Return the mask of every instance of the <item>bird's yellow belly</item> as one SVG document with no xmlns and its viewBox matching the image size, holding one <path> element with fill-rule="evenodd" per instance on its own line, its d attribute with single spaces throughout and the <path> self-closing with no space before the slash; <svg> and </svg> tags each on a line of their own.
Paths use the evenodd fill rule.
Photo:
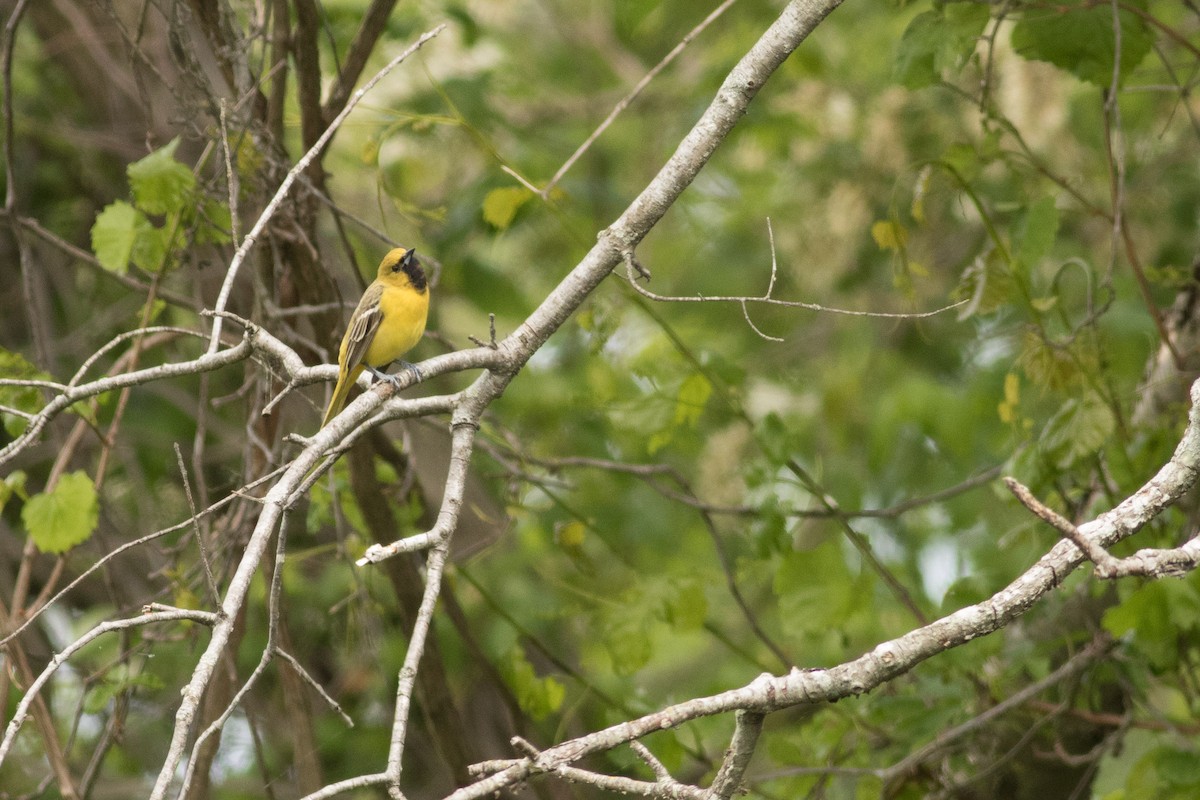
<svg viewBox="0 0 1200 800">
<path fill-rule="evenodd" d="M 429 292 L 419 293 L 406 286 L 402 289 L 385 288 L 380 301 L 383 322 L 379 326 L 365 354 L 364 362 L 373 367 L 382 368 L 399 359 L 417 344 L 424 333 L 429 305 Z"/>
</svg>

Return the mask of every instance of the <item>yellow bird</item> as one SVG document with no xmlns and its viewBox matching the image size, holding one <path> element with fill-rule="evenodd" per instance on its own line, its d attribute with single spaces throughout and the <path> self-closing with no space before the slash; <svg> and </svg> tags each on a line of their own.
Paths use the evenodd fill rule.
<svg viewBox="0 0 1200 800">
<path fill-rule="evenodd" d="M 350 388 L 365 368 L 377 378 L 395 383 L 395 377 L 381 372 L 412 349 L 422 337 L 426 326 L 430 295 L 427 278 L 413 250 L 400 247 L 387 253 L 380 264 L 376 278 L 366 290 L 352 315 L 340 345 L 338 379 L 321 427 L 326 425 L 343 409 Z"/>
</svg>

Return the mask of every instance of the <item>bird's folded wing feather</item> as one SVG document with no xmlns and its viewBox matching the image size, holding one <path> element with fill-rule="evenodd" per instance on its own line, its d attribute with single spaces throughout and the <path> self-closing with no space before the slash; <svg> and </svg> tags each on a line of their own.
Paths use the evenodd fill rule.
<svg viewBox="0 0 1200 800">
<path fill-rule="evenodd" d="M 381 310 L 382 287 L 373 284 L 363 296 L 355 312 L 352 326 L 347 333 L 348 338 L 345 364 L 351 369 L 361 364 L 382 321 L 383 316 Z M 373 367 L 379 365 L 367 365 Z"/>
</svg>

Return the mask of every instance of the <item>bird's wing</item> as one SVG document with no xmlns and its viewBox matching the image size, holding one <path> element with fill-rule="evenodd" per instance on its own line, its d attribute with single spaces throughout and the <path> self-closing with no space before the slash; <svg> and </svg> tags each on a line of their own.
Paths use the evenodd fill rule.
<svg viewBox="0 0 1200 800">
<path fill-rule="evenodd" d="M 343 362 L 349 370 L 362 363 L 382 321 L 381 299 L 383 294 L 383 287 L 373 283 L 364 294 L 353 315 L 350 326 L 346 333 L 346 340 L 343 345 L 345 356 Z"/>
</svg>

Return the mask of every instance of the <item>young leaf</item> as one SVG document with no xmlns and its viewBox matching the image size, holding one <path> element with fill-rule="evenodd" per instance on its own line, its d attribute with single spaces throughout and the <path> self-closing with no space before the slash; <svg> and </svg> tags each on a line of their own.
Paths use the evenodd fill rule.
<svg viewBox="0 0 1200 800">
<path fill-rule="evenodd" d="M 202 244 L 225 244 L 231 241 L 232 225 L 231 211 L 227 203 L 206 198 L 202 200 L 200 222 L 196 230 L 196 242 Z"/>
<path fill-rule="evenodd" d="M 691 375 L 682 382 L 676 397 L 676 403 L 674 415 L 674 424 L 678 426 L 687 425 L 694 425 L 699 419 L 712 393 L 712 386 L 709 380 L 699 371 Z"/>
<path fill-rule="evenodd" d="M 485 197 L 482 208 L 484 220 L 498 230 L 505 230 L 512 222 L 521 206 L 532 197 L 532 193 L 523 187 L 502 187 L 490 191 Z"/>
<path fill-rule="evenodd" d="M 1014 281 L 1000 253 L 993 249 L 984 254 L 980 255 L 964 270 L 959 283 L 952 294 L 953 299 L 971 301 L 957 314 L 960 321 L 978 314 L 985 314 L 995 311 L 1007 301 L 1014 291 Z"/>
<path fill-rule="evenodd" d="M 1189 795 L 1194 796 L 1196 789 L 1200 787 L 1200 762 L 1195 757 L 1194 753 L 1172 747 L 1164 747 L 1156 751 L 1156 764 L 1158 775 L 1166 784 L 1176 787 L 1186 787 L 1190 789 Z"/>
<path fill-rule="evenodd" d="M 1039 9 L 1028 13 L 1017 22 L 1012 31 L 1011 41 L 1016 52 L 1028 59 L 1049 62 L 1096 86 L 1108 87 L 1112 84 L 1114 68 L 1114 24 L 1112 7 L 1107 4 L 1089 4 L 1075 7 L 1057 6 L 1050 10 Z M 1120 30 L 1120 60 L 1118 82 L 1122 82 L 1150 51 L 1154 40 L 1153 35 L 1142 19 L 1124 8 L 1118 14 Z"/>
<path fill-rule="evenodd" d="M 138 237 L 154 230 L 145 215 L 128 203 L 121 201 L 116 201 L 105 208 L 97 217 L 91 231 L 92 249 L 101 265 L 111 271 L 121 273 L 126 271 Z"/>
<path fill-rule="evenodd" d="M 931 85 L 939 81 L 944 71 L 958 71 L 974 51 L 977 41 L 990 17 L 989 6 L 983 3 L 958 2 L 945 4 L 915 17 L 904 32 L 897 52 L 894 70 L 895 78 L 907 88 L 916 89 Z"/>
<path fill-rule="evenodd" d="M 674 582 L 665 602 L 667 620 L 682 630 L 695 630 L 702 626 L 707 616 L 708 606 L 703 586 L 698 580 Z"/>
<path fill-rule="evenodd" d="M 24 488 L 26 480 L 26 473 L 21 470 L 16 470 L 6 477 L 0 480 L 0 511 L 2 511 L 10 498 L 15 495 L 23 498 L 27 496 Z"/>
<path fill-rule="evenodd" d="M 1017 361 L 1034 385 L 1055 390 L 1066 388 L 1076 382 L 1080 376 L 1079 366 L 1071 353 L 1061 346 L 1052 345 L 1031 331 L 1027 331 L 1023 338 L 1022 349 Z"/>
<path fill-rule="evenodd" d="M 565 687 L 553 677 L 538 678 L 533 667 L 526 658 L 519 647 L 514 646 L 510 652 L 507 660 L 502 666 L 504 677 L 512 687 L 522 710 L 535 720 L 540 720 L 559 709 L 565 697 Z"/>
<path fill-rule="evenodd" d="M 38 388 L 30 386 L 0 385 L 0 406 L 32 414 L 40 410 L 42 403 Z M 0 348 L 0 375 L 10 379 L 37 380 L 49 380 L 50 376 L 38 369 L 18 353 Z M 28 423 L 26 418 L 12 414 L 0 413 L 6 432 L 15 437 L 24 431 Z"/>
<path fill-rule="evenodd" d="M 878 247 L 883 250 L 900 251 L 906 246 L 908 234 L 906 228 L 897 222 L 889 220 L 879 220 L 872 225 L 871 234 Z"/>
<path fill-rule="evenodd" d="M 1115 429 L 1115 420 L 1111 409 L 1096 394 L 1089 392 L 1080 399 L 1070 399 L 1048 422 L 1038 446 L 1046 456 L 1055 461 L 1060 469 L 1069 469 L 1081 458 L 1093 454 L 1103 448 Z"/>
<path fill-rule="evenodd" d="M 175 159 L 174 154 L 180 141 L 178 137 L 165 146 L 129 166 L 127 172 L 136 205 L 148 214 L 169 214 L 179 212 L 190 202 L 195 184 L 195 176 L 189 168 Z"/>
<path fill-rule="evenodd" d="M 97 496 L 92 481 L 85 472 L 78 471 L 63 475 L 56 487 L 51 491 L 32 496 L 22 510 L 22 519 L 34 543 L 42 552 L 56 554 L 63 553 L 87 540 L 95 530 L 98 520 Z"/>
<path fill-rule="evenodd" d="M 1019 377 L 1014 373 L 1010 372 L 1005 376 L 1004 387 L 1004 399 L 998 406 L 998 413 L 1002 423 L 1011 424 L 1019 419 L 1018 407 L 1020 402 L 1020 384 Z"/>
<path fill-rule="evenodd" d="M 156 227 L 147 222 L 145 228 L 139 230 L 134 242 L 130 258 L 131 262 L 142 270 L 149 273 L 158 272 L 163 266 L 164 260 L 167 254 L 168 242 L 168 234 L 166 229 Z"/>
<path fill-rule="evenodd" d="M 1042 197 L 1030 206 L 1014 232 L 1014 254 L 1017 262 L 1027 270 L 1034 267 L 1049 251 L 1054 242 L 1059 227 L 1059 218 L 1054 199 L 1050 197 Z"/>
</svg>

